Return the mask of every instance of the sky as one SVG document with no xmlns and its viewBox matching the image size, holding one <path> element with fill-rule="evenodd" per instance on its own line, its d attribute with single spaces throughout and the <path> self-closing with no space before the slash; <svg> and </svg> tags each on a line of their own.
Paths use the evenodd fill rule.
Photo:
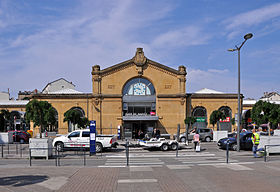
<svg viewBox="0 0 280 192">
<path fill-rule="evenodd" d="M 186 87 L 187 93 L 192 93 L 205 88 L 227 93 L 237 93 L 238 83 L 238 53 L 226 51 L 239 45 L 244 41 L 244 35 L 251 32 L 254 36 L 247 41 L 241 49 L 241 93 L 247 98 L 259 99 L 266 92 L 279 91 L 280 73 L 280 1 L 274 0 L 237 0 L 233 1 L 211 0 L 85 0 L 0 0 L 0 92 L 5 92 L 9 89 L 12 97 L 17 98 L 18 91 L 31 91 L 35 89 L 41 90 L 50 82 L 62 78 L 72 82 L 76 85 L 76 90 L 87 93 L 92 92 L 91 69 L 93 65 L 100 65 L 102 69 L 127 60 L 134 56 L 137 47 L 142 47 L 147 58 L 176 69 L 183 64 L 187 70 L 187 78 Z"/>
</svg>

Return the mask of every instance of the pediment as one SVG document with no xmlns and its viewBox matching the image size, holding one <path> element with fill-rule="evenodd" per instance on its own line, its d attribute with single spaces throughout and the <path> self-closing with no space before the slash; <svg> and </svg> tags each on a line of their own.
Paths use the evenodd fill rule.
<svg viewBox="0 0 280 192">
<path fill-rule="evenodd" d="M 147 58 L 145 56 L 142 48 L 137 48 L 136 54 L 133 58 L 120 63 L 104 69 L 100 71 L 100 66 L 96 65 L 92 67 L 92 75 L 106 76 L 113 73 L 135 65 L 138 71 L 138 73 L 141 77 L 141 74 L 145 68 L 146 67 L 150 66 L 166 72 L 170 74 L 175 76 L 180 75 L 186 75 L 186 68 L 183 66 L 179 66 L 178 70 L 172 68 L 154 61 Z"/>
</svg>

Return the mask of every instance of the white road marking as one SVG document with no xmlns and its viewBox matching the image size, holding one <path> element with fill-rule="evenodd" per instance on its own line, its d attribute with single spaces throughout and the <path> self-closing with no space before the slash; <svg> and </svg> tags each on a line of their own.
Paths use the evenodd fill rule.
<svg viewBox="0 0 280 192">
<path fill-rule="evenodd" d="M 189 169 L 192 167 L 185 165 L 165 165 L 170 169 L 177 169 L 175 170 L 180 169 Z"/>
<path fill-rule="evenodd" d="M 118 180 L 119 185 L 120 184 L 124 184 L 137 183 L 155 183 L 159 181 L 156 179 L 121 179 L 123 180 Z"/>
</svg>

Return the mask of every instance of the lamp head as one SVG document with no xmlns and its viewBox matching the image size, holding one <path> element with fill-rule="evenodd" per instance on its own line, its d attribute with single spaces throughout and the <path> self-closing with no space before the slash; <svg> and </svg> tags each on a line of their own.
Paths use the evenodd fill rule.
<svg viewBox="0 0 280 192">
<path fill-rule="evenodd" d="M 237 49 L 228 49 L 228 51 L 232 52 L 236 50 Z"/>
<path fill-rule="evenodd" d="M 245 35 L 244 38 L 246 40 L 247 40 L 253 37 L 253 34 L 251 33 L 249 33 Z"/>
</svg>

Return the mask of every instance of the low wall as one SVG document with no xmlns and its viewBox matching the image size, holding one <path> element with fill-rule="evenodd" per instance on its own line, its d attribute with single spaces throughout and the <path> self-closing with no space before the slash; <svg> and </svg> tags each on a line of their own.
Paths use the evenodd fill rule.
<svg viewBox="0 0 280 192">
<path fill-rule="evenodd" d="M 280 141 L 280 136 L 260 136 L 260 143 L 258 147 L 259 148 L 264 148 L 265 145 L 279 145 L 279 146 L 267 146 L 267 152 L 270 153 L 280 153 Z"/>
<path fill-rule="evenodd" d="M 4 133 L 0 133 L 0 144 L 13 143 L 13 132 L 2 132 Z"/>
<path fill-rule="evenodd" d="M 221 138 L 225 138 L 228 137 L 228 131 L 213 131 L 213 141 L 214 141 L 218 142 Z"/>
</svg>

